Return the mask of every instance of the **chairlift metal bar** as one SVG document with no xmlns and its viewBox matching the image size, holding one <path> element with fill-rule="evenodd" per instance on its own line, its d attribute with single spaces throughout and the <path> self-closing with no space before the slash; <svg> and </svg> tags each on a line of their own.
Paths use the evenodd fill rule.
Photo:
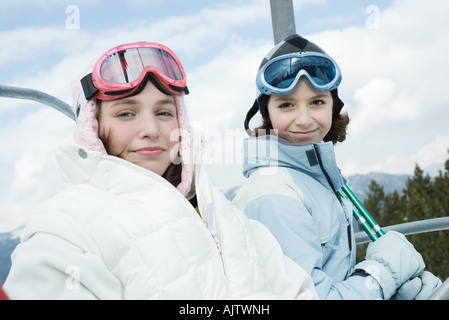
<svg viewBox="0 0 449 320">
<path fill-rule="evenodd" d="M 386 232 L 392 230 L 399 232 L 405 235 L 418 234 L 422 233 L 440 231 L 449 230 L 449 217 L 439 217 L 441 218 L 436 218 L 417 221 L 400 224 L 383 227 L 383 230 Z M 355 239 L 357 244 L 361 244 L 369 242 L 370 240 L 369 236 L 364 232 L 359 232 L 355 234 Z"/>
<path fill-rule="evenodd" d="M 443 282 L 443 284 L 427 299 L 430 300 L 449 300 L 449 278 Z"/>
<path fill-rule="evenodd" d="M 274 43 L 276 44 L 280 42 L 288 36 L 296 33 L 296 32 L 293 3 L 292 0 L 270 0 L 272 23 L 274 39 Z"/>
<path fill-rule="evenodd" d="M 8 86 L 4 85 L 0 85 L 0 97 L 12 98 L 30 100 L 38 102 L 44 104 L 53 108 L 61 112 L 75 121 L 75 116 L 70 105 L 55 97 L 46 93 L 37 90 L 25 88 Z"/>
</svg>

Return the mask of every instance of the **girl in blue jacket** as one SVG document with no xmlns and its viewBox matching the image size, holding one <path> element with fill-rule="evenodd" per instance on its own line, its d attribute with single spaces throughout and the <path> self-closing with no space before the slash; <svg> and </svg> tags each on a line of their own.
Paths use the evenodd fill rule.
<svg viewBox="0 0 449 320">
<path fill-rule="evenodd" d="M 352 226 L 352 204 L 340 197 L 338 191 L 343 186 L 343 180 L 335 160 L 333 145 L 345 140 L 349 116 L 341 113 L 343 104 L 338 95 L 337 89 L 341 81 L 341 72 L 335 61 L 316 45 L 297 35 L 292 35 L 272 49 L 262 62 L 256 80 L 258 91 L 256 101 L 248 113 L 244 126 L 253 136 L 245 141 L 244 175 L 248 178 L 233 200 L 250 218 L 258 220 L 265 224 L 279 241 L 285 253 L 312 275 L 319 297 L 325 299 L 427 299 L 441 282 L 429 272 L 424 272 L 424 263 L 421 256 L 401 233 L 390 232 L 369 245 L 365 261 L 355 265 L 355 244 Z M 249 129 L 249 121 L 260 110 L 264 123 L 252 133 Z"/>
</svg>

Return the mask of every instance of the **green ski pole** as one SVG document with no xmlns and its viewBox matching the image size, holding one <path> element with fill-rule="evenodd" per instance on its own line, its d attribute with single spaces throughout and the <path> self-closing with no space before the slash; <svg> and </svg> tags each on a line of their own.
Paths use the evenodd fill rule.
<svg viewBox="0 0 449 320">
<path fill-rule="evenodd" d="M 378 239 L 378 236 L 370 224 L 362 215 L 358 209 L 353 204 L 353 215 L 362 228 L 370 238 L 372 242 Z M 351 201 L 347 195 L 342 191 L 344 190 L 340 190 L 339 192 L 342 197 L 349 201 Z"/>
<path fill-rule="evenodd" d="M 365 232 L 368 234 L 372 241 L 376 240 L 381 236 L 385 234 L 384 232 L 362 204 L 357 198 L 350 188 L 344 183 L 342 188 L 339 192 L 342 196 L 350 201 L 353 205 L 353 214 L 356 219 L 361 225 Z"/>
</svg>

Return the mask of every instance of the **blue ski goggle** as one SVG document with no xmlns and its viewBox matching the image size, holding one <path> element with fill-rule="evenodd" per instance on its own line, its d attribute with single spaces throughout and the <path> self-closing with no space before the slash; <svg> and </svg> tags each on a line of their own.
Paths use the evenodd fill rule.
<svg viewBox="0 0 449 320">
<path fill-rule="evenodd" d="M 259 71 L 257 75 L 256 81 L 258 92 L 258 98 L 262 95 L 283 95 L 291 93 L 302 76 L 307 77 L 313 86 L 319 91 L 330 91 L 336 89 L 340 84 L 342 77 L 340 69 L 337 64 L 332 58 L 325 54 L 314 52 L 298 52 L 280 56 L 266 63 Z"/>
</svg>

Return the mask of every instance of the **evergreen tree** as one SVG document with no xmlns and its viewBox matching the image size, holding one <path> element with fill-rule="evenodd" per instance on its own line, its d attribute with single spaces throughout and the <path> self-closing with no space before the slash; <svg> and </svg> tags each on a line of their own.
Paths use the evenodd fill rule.
<svg viewBox="0 0 449 320">
<path fill-rule="evenodd" d="M 365 207 L 382 228 L 383 227 L 409 222 L 448 216 L 449 210 L 449 159 L 445 164 L 445 171 L 440 171 L 438 176 L 433 179 L 416 165 L 413 176 L 408 179 L 401 197 L 396 191 L 390 194 L 385 194 L 382 186 L 373 181 L 370 183 L 368 197 L 364 203 Z M 415 247 L 417 251 L 421 253 L 426 264 L 426 269 L 434 274 L 444 281 L 449 275 L 449 231 L 440 231 L 409 235 L 406 237 Z M 361 261 L 365 255 L 366 245 L 360 246 L 357 255 L 357 261 Z"/>
<path fill-rule="evenodd" d="M 447 216 L 449 211 L 448 199 L 449 189 L 449 159 L 446 163 L 445 173 L 440 171 L 438 176 L 432 181 L 428 175 L 424 176 L 422 170 L 417 166 L 415 170 L 415 176 L 410 178 L 404 191 L 406 206 L 406 212 L 408 221 L 416 221 Z M 449 235 L 447 231 L 438 231 L 412 235 L 408 236 L 409 241 L 414 245 L 417 251 L 421 253 L 426 264 L 426 269 L 430 271 L 444 281 L 449 275 L 449 259 L 448 255 L 449 249 Z"/>
<path fill-rule="evenodd" d="M 385 196 L 384 192 L 383 187 L 378 184 L 373 180 L 372 180 L 369 187 L 369 193 L 367 198 L 364 203 L 364 205 L 367 210 L 376 221 L 382 226 L 382 214 L 384 210 L 384 206 Z"/>
</svg>

